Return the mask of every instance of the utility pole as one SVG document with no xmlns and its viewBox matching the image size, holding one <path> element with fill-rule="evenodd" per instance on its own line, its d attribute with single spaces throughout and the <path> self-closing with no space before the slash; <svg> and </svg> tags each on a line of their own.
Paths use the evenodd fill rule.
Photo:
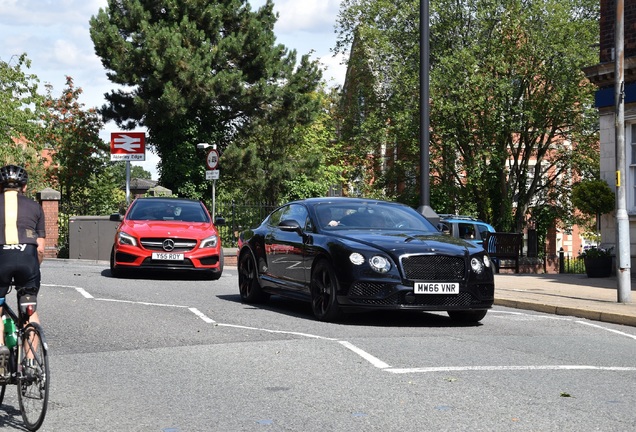
<svg viewBox="0 0 636 432">
<path fill-rule="evenodd" d="M 625 84 L 624 79 L 624 0 L 616 0 L 615 49 L 615 82 L 614 86 L 615 106 L 615 142 L 616 164 L 616 223 L 617 229 L 616 238 L 617 250 L 616 261 L 618 303 L 631 303 L 631 263 L 630 244 L 629 221 L 626 209 L 626 191 L 627 185 L 625 181 L 626 163 L 624 108 Z"/>
<path fill-rule="evenodd" d="M 429 0 L 420 0 L 420 206 L 417 210 L 431 222 L 435 225 L 439 222 L 440 218 L 430 205 L 430 158 L 429 154 L 430 136 L 430 124 L 429 85 L 429 63 L 430 54 L 429 33 Z"/>
</svg>

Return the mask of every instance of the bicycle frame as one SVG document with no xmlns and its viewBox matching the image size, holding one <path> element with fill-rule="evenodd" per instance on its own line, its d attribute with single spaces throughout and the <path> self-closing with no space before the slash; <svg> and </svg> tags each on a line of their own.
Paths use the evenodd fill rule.
<svg viewBox="0 0 636 432">
<path fill-rule="evenodd" d="M 46 414 L 48 402 L 49 383 L 48 346 L 41 325 L 35 322 L 30 322 L 27 308 L 35 308 L 35 303 L 27 294 L 18 298 L 17 314 L 5 300 L 2 306 L 2 312 L 16 323 L 17 340 L 16 344 L 10 351 L 8 367 L 9 376 L 0 383 L 0 404 L 2 403 L 7 385 L 16 385 L 18 389 L 18 399 L 22 416 L 27 430 L 34 431 L 40 428 Z"/>
<path fill-rule="evenodd" d="M 28 323 L 37 329 L 39 333 L 43 349 L 48 353 L 48 346 L 46 342 L 45 336 L 40 325 L 37 323 L 29 321 L 25 314 L 20 313 L 16 314 L 13 309 L 9 306 L 6 301 L 2 306 L 2 313 L 10 317 L 16 324 L 17 336 L 18 334 L 16 346 L 11 350 L 10 363 L 11 376 L 8 384 L 17 384 L 17 377 L 21 377 L 22 371 L 22 365 L 17 364 L 17 359 L 19 359 L 24 349 L 24 332 Z"/>
</svg>

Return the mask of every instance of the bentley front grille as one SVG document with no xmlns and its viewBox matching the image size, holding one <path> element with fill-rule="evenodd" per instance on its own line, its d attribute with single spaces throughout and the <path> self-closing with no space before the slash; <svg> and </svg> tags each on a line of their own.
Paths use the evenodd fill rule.
<svg viewBox="0 0 636 432">
<path fill-rule="evenodd" d="M 401 262 L 402 268 L 406 279 L 411 280 L 436 281 L 442 281 L 446 282 L 455 281 L 462 281 L 465 277 L 466 271 L 464 258 L 439 255 L 414 255 L 402 257 Z"/>
</svg>

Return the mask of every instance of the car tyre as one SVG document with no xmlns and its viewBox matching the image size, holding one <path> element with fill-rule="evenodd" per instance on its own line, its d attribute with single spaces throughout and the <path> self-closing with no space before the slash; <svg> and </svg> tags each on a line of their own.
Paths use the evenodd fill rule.
<svg viewBox="0 0 636 432">
<path fill-rule="evenodd" d="M 238 266 L 239 280 L 239 293 L 242 301 L 246 303 L 261 303 L 266 302 L 269 298 L 269 294 L 264 291 L 263 290 L 258 280 L 258 276 L 256 262 L 252 255 L 248 250 L 240 255 Z"/>
<path fill-rule="evenodd" d="M 312 310 L 315 316 L 319 321 L 334 322 L 339 320 L 342 316 L 342 312 L 337 300 L 337 293 L 339 290 L 339 284 L 332 265 L 327 261 L 323 259 L 316 264 L 312 272 L 310 291 L 311 289 L 311 300 Z"/>
<path fill-rule="evenodd" d="M 111 250 L 110 259 L 110 272 L 111 276 L 115 278 L 119 278 L 122 277 L 122 271 L 115 266 L 115 251 L 114 246 Z"/>
<path fill-rule="evenodd" d="M 447 311 L 449 316 L 453 321 L 464 324 L 475 324 L 481 321 L 487 314 L 487 310 L 461 310 L 459 311 Z"/>
<path fill-rule="evenodd" d="M 217 280 L 221 278 L 223 272 L 224 266 L 224 256 L 223 249 L 221 248 L 219 256 L 219 267 L 218 271 L 214 271 L 210 272 L 209 277 L 210 280 Z"/>
</svg>

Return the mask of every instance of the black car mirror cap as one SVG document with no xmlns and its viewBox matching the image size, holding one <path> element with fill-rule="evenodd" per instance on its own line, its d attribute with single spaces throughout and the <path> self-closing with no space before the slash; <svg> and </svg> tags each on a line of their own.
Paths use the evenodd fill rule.
<svg viewBox="0 0 636 432">
<path fill-rule="evenodd" d="M 221 226 L 225 225 L 226 222 L 224 217 L 220 216 L 216 216 L 218 217 L 215 217 L 214 224 L 217 226 Z"/>
<path fill-rule="evenodd" d="M 300 235 L 303 233 L 302 229 L 299 223 L 295 220 L 291 219 L 287 219 L 280 222 L 278 226 L 282 231 L 292 232 L 296 232 Z"/>
<path fill-rule="evenodd" d="M 109 220 L 115 222 L 121 222 L 122 220 L 122 215 L 119 213 L 114 213 L 110 215 Z"/>
</svg>

